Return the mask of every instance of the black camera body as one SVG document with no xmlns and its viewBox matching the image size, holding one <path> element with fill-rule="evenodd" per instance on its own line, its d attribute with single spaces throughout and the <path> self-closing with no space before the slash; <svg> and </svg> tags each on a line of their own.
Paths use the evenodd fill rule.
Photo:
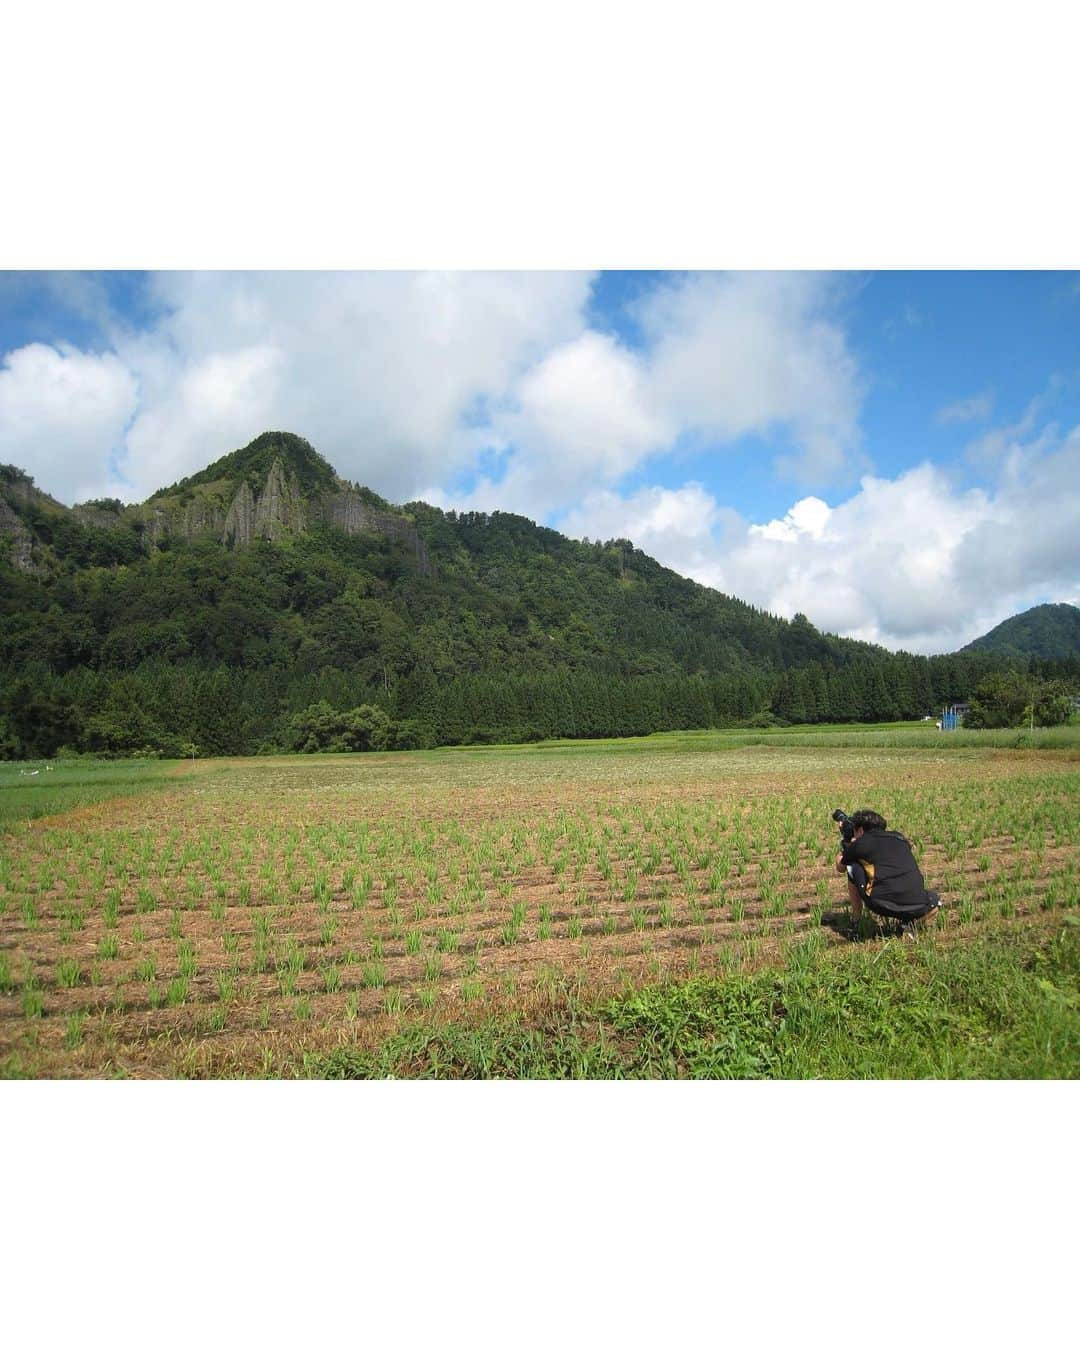
<svg viewBox="0 0 1080 1350">
<path fill-rule="evenodd" d="M 847 845 L 851 843 L 853 839 L 856 827 L 849 816 L 842 809 L 836 809 L 832 814 L 832 819 L 838 823 L 840 831 L 844 844 Z"/>
</svg>

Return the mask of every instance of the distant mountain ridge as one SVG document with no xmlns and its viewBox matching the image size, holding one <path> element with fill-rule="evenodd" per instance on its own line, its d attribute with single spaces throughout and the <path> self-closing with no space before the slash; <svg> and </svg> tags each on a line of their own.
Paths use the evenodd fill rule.
<svg viewBox="0 0 1080 1350">
<path fill-rule="evenodd" d="M 1003 621 L 987 633 L 966 645 L 961 651 L 985 652 L 1015 657 L 1035 657 L 1045 660 L 1060 661 L 1080 656 L 1080 607 L 1066 603 L 1039 605 Z"/>
</svg>

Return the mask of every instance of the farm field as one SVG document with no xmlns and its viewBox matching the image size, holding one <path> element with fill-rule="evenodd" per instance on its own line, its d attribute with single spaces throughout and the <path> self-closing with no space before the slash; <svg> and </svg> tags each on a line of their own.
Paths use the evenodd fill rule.
<svg viewBox="0 0 1080 1350">
<path fill-rule="evenodd" d="M 1020 961 L 1020 937 L 1047 967 L 1039 975 L 1055 1015 L 1042 1072 L 1061 1074 L 1078 1042 L 1074 965 L 1080 831 L 1080 749 L 1074 732 L 1039 743 L 1009 738 L 946 741 L 920 731 L 843 731 L 833 735 L 696 733 L 621 742 L 362 755 L 304 756 L 109 768 L 89 797 L 55 790 L 57 813 L 41 815 L 33 802 L 9 810 L 0 843 L 0 1066 L 7 1077 L 307 1076 L 439 1071 L 439 1047 L 502 1027 L 532 1058 L 500 1061 L 480 1052 L 476 1072 L 581 1074 L 785 1072 L 782 1060 L 680 1054 L 626 1058 L 625 1042 L 659 997 L 691 1025 L 703 1000 L 734 1025 L 761 991 L 760 1019 L 777 1017 L 771 972 L 816 972 L 854 1006 L 870 980 L 890 971 L 894 989 L 990 952 L 1001 977 Z M 871 930 L 862 944 L 846 940 L 843 880 L 832 870 L 838 838 L 830 811 L 872 806 L 912 839 L 928 882 L 947 904 L 938 930 L 912 945 Z M 868 1074 L 907 1070 L 858 1057 L 819 1064 L 793 1060 L 795 1073 Z M 606 1010 L 565 1061 L 548 1053 L 545 1036 Z M 968 1071 L 946 1056 L 910 1073 Z M 984 1052 L 977 1068 L 992 1077 L 996 1062 Z M 1037 1071 L 1010 1060 L 1001 1073 Z M 742 1001 L 724 1011 L 725 990 Z"/>
</svg>

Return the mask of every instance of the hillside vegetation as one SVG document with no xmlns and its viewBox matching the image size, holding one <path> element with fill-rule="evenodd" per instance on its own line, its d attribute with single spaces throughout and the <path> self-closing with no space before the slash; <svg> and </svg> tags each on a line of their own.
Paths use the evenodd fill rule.
<svg viewBox="0 0 1080 1350">
<path fill-rule="evenodd" d="M 302 438 L 272 431 L 135 507 L 104 500 L 68 509 L 46 497 L 16 468 L 0 470 L 0 755 L 21 758 L 51 755 L 64 748 L 93 753 L 242 754 L 285 749 L 372 749 L 565 737 L 617 736 L 718 726 L 880 721 L 921 717 L 947 701 L 966 697 L 988 674 L 1019 663 L 1028 675 L 1077 678 L 1078 658 L 1048 664 L 980 650 L 924 659 L 821 633 L 802 615 L 786 621 L 677 575 L 622 539 L 577 542 L 514 514 L 444 512 L 418 501 L 399 509 L 344 479 Z"/>
<path fill-rule="evenodd" d="M 1080 609 L 1073 604 L 1042 604 L 1008 619 L 968 645 L 962 650 L 988 652 L 1017 657 L 1037 657 L 1045 660 L 1060 661 L 1075 658 L 1080 651 Z"/>
</svg>

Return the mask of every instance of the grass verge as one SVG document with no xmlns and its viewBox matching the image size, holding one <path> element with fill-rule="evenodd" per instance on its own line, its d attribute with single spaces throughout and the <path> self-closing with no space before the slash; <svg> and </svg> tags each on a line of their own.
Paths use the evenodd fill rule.
<svg viewBox="0 0 1080 1350">
<path fill-rule="evenodd" d="M 501 1016 L 469 1026 L 420 1023 L 407 1028 L 373 1050 L 345 1047 L 303 1060 L 302 1076 L 330 1078 L 491 1078 L 982 1079 L 1075 1078 L 1080 1075 L 1080 919 L 1070 915 L 1050 926 L 1013 924 L 959 945 L 925 939 L 913 945 L 899 940 L 825 952 L 817 934 L 794 946 L 783 969 L 649 987 L 592 1009 L 569 1001 L 530 1025 Z"/>
<path fill-rule="evenodd" d="M 938 732 L 932 723 L 912 722 L 869 724 L 813 724 L 759 729 L 737 728 L 690 731 L 659 732 L 637 738 L 541 741 L 520 748 L 543 752 L 594 749 L 631 751 L 645 749 L 712 752 L 765 746 L 820 748 L 930 749 L 937 751 L 993 749 L 1080 751 L 1080 724 L 1048 728 Z"/>
<path fill-rule="evenodd" d="M 176 774 L 179 761 L 157 760 L 90 760 L 79 759 L 25 764 L 10 762 L 0 765 L 0 833 L 11 830 L 21 821 L 61 814 L 119 796 L 127 796 L 164 787 L 178 787 L 181 781 Z"/>
</svg>

